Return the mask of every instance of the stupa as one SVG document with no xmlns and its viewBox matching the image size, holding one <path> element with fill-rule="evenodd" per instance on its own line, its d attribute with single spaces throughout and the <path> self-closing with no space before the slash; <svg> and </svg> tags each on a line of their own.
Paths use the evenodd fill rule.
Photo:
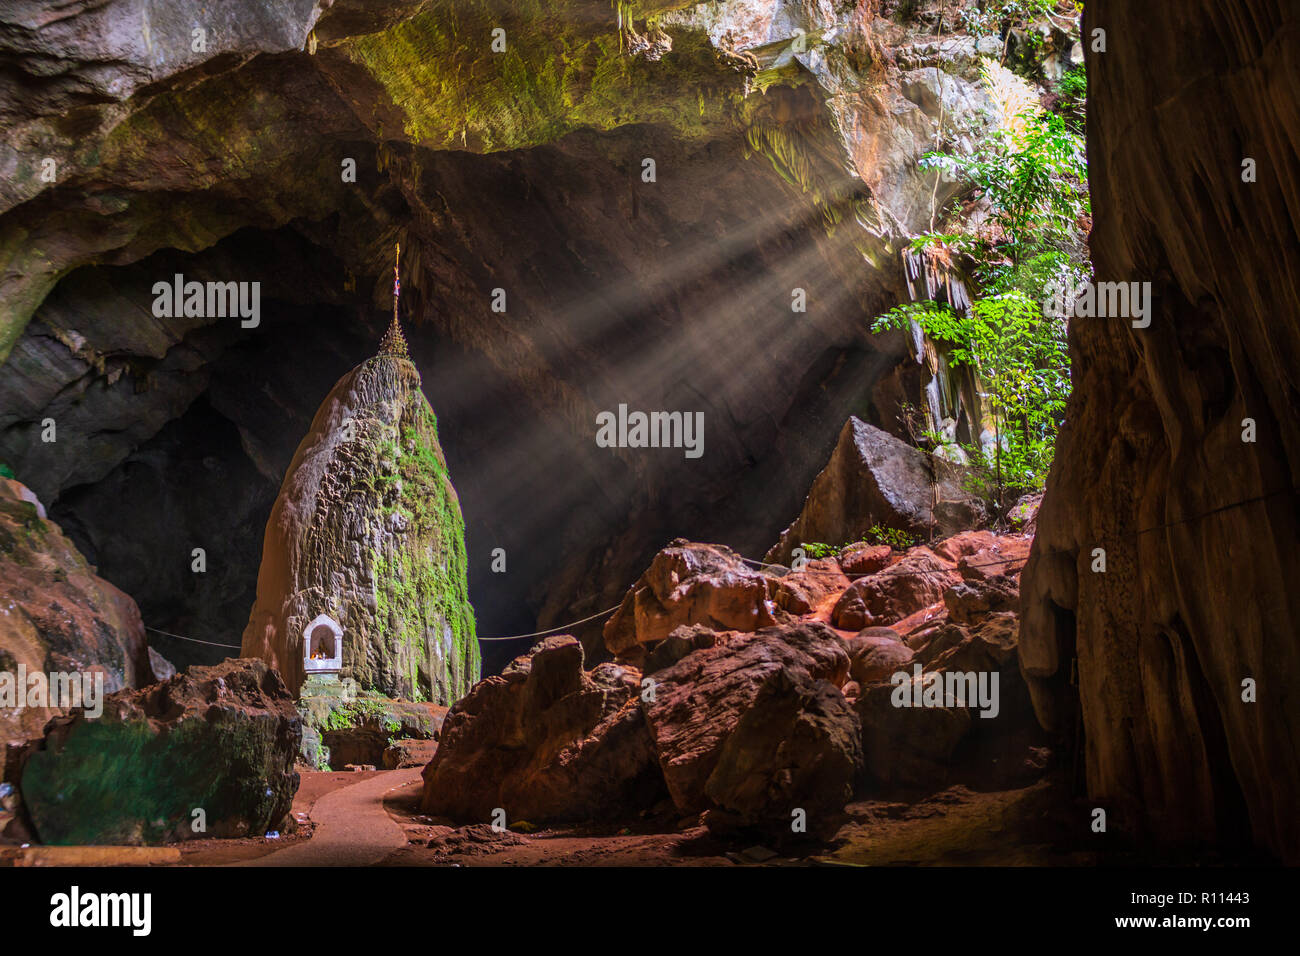
<svg viewBox="0 0 1300 956">
<path fill-rule="evenodd" d="M 394 315 L 377 353 L 343 376 L 322 403 L 287 472 L 266 527 L 256 600 L 242 639 L 242 656 L 263 658 L 279 670 L 291 688 L 300 689 L 308 672 L 315 682 L 354 679 L 358 688 L 387 696 L 449 704 L 462 697 L 479 678 L 480 658 L 468 588 L 463 519 L 438 438 L 436 419 L 409 355 L 398 317 L 399 277 L 394 267 Z"/>
</svg>

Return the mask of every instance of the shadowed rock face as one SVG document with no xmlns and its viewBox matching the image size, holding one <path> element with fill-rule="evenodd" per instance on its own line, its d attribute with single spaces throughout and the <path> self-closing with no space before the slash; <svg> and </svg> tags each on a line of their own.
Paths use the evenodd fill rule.
<svg viewBox="0 0 1300 956">
<path fill-rule="evenodd" d="M 0 143 L 0 317 L 0 456 L 42 496 L 111 580 L 128 583 L 150 624 L 203 640 L 232 644 L 250 605 L 257 539 L 290 458 L 324 392 L 379 336 L 393 238 L 404 245 L 404 316 L 467 514 L 473 590 L 495 635 L 552 626 L 607 609 L 664 543 L 682 533 L 724 541 L 755 557 L 791 518 L 849 411 L 886 424 L 894 414 L 873 396 L 873 383 L 906 356 L 902 337 L 871 337 L 863 320 L 900 300 L 899 238 L 928 220 L 934 180 L 914 164 L 935 142 L 937 118 L 986 106 L 973 40 L 918 37 L 899 24 L 866 21 L 852 4 L 642 4 L 631 21 L 605 0 L 536 3 L 336 2 L 326 9 L 233 0 L 222 9 L 251 27 L 211 37 L 207 56 L 180 54 L 179 15 L 152 24 L 152 46 L 138 47 L 139 7 L 116 0 L 46 23 L 25 4 L 0 21 L 0 98 L 13 115 Z M 624 401 L 634 409 L 705 412 L 705 457 L 595 446 L 595 415 Z M 193 281 L 262 281 L 262 324 L 253 330 L 227 320 L 154 317 L 151 286 L 179 272 Z M 126 478 L 143 474 L 153 488 L 198 480 L 202 494 L 162 498 L 160 516 Z M 200 580 L 184 571 L 192 547 L 206 547 L 211 571 Z M 798 30 L 823 37 L 816 51 L 791 49 Z M 40 443 L 39 422 L 57 419 L 60 443 Z M 507 54 L 488 48 L 496 24 L 507 30 Z M 507 574 L 489 571 L 494 547 L 508 552 Z M 793 289 L 807 293 L 808 312 L 791 312 Z M 56 181 L 41 179 L 44 156 L 56 160 Z M 343 160 L 356 160 L 357 182 L 342 180 Z M 506 291 L 506 312 L 491 311 L 495 288 Z M 654 182 L 642 180 L 645 158 L 657 163 Z M 652 27 L 644 15 L 673 9 Z"/>
<path fill-rule="evenodd" d="M 479 678 L 479 648 L 467 588 L 463 520 L 438 439 L 436 422 L 413 364 L 387 347 L 343 377 L 323 402 L 288 471 L 266 527 L 257 599 L 244 633 L 242 655 L 262 658 L 278 669 L 295 691 L 303 680 L 308 627 L 324 614 L 342 628 L 342 677 L 353 677 L 361 687 L 388 695 L 450 704 L 464 695 Z"/>
<path fill-rule="evenodd" d="M 919 538 L 928 539 L 979 526 L 986 520 L 984 505 L 961 485 L 967 470 L 929 454 L 852 416 L 842 429 L 829 462 L 813 482 L 798 518 L 782 533 L 779 541 L 766 553 L 767 562 L 788 563 L 796 546 L 819 541 L 836 546 L 861 539 L 875 526 L 908 532 Z"/>
<path fill-rule="evenodd" d="M 0 477 L 0 672 L 14 682 L 20 665 L 27 674 L 59 672 L 101 674 L 104 694 L 147 684 L 153 679 L 140 613 L 131 598 L 100 577 L 53 521 L 48 520 L 35 496 L 18 482 Z M 45 722 L 63 708 L 0 705 L 0 743 L 37 736 Z M 25 684 L 18 689 L 27 701 Z"/>
<path fill-rule="evenodd" d="M 88 720 L 80 710 L 51 721 L 43 738 L 29 745 L 19 773 L 24 808 L 42 842 L 54 844 L 144 844 L 209 837 L 257 836 L 279 827 L 288 813 L 300 780 L 293 768 L 301 736 L 301 722 L 284 681 L 262 661 L 232 659 L 211 667 L 200 667 L 140 690 L 119 692 L 106 700 L 102 717 Z M 202 809 L 205 830 L 195 830 L 195 809 Z"/>
<path fill-rule="evenodd" d="M 1159 0 L 1139 5 L 1120 0 L 1089 0 L 1083 31 L 1106 30 L 1107 52 L 1089 55 L 1089 150 L 1094 228 L 1090 243 L 1098 280 L 1152 282 L 1151 326 L 1135 330 L 1126 319 L 1075 319 L 1071 328 L 1074 389 L 1024 578 L 1020 657 L 1039 717 L 1049 727 L 1071 735 L 1080 710 L 1090 798 L 1110 811 L 1111 824 L 1181 843 L 1248 839 L 1293 863 L 1300 860 L 1300 697 L 1293 690 L 1300 673 L 1300 552 L 1296 486 L 1300 483 L 1300 259 L 1300 163 L 1294 145 L 1300 135 L 1300 9 L 1274 0 Z M 1095 548 L 1105 548 L 1106 571 L 1093 572 Z M 1256 181 L 1242 181 L 1246 158 L 1256 161 Z M 1243 681 L 1257 685 L 1255 702 L 1243 702 Z M 1244 419 L 1255 422 L 1255 442 L 1243 442 Z M 1070 677 L 1077 656 L 1077 697 Z"/>
</svg>

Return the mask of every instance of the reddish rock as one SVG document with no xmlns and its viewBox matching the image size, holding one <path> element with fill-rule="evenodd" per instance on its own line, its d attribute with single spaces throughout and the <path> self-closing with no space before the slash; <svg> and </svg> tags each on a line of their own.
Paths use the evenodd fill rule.
<svg viewBox="0 0 1300 956">
<path fill-rule="evenodd" d="M 894 552 L 890 545 L 869 545 L 864 542 L 847 546 L 840 556 L 839 563 L 845 574 L 851 578 L 862 577 L 884 569 L 891 563 Z"/>
<path fill-rule="evenodd" d="M 694 651 L 668 669 L 655 674 L 654 701 L 642 703 L 668 789 L 676 807 L 683 814 L 699 812 L 712 806 L 707 785 L 733 732 L 775 675 L 784 671 L 789 682 L 775 685 L 783 690 L 763 699 L 785 714 L 789 696 L 809 701 L 809 686 L 822 679 L 837 688 L 846 680 L 849 661 L 840 638 L 829 627 L 813 621 L 762 629 L 756 633 L 722 635 L 714 647 Z M 792 762 L 785 769 L 801 780 L 800 773 Z M 750 748 L 754 731 L 748 731 L 744 748 Z M 784 759 L 796 761 L 798 756 L 786 750 Z M 775 747 L 779 741 L 769 740 L 768 747 Z M 769 726 L 756 716 L 757 725 Z M 778 772 L 770 765 L 765 772 Z"/>
<path fill-rule="evenodd" d="M 835 559 L 826 558 L 809 561 L 804 570 L 791 572 L 773 580 L 772 585 L 776 605 L 783 610 L 798 615 L 806 615 L 814 612 L 829 598 L 840 593 L 849 586 L 850 582 Z"/>
<path fill-rule="evenodd" d="M 949 780 L 952 757 L 971 726 L 971 715 L 966 709 L 955 707 L 894 707 L 893 697 L 896 687 L 888 682 L 866 687 L 854 706 L 861 720 L 866 768 L 875 781 L 892 786 L 915 787 L 941 786 Z M 912 681 L 919 693 L 919 681 Z"/>
<path fill-rule="evenodd" d="M 628 591 L 622 604 L 604 627 L 604 641 L 610 653 L 623 656 L 639 646 L 666 638 L 677 626 L 699 624 L 718 630 L 752 631 L 775 623 L 774 579 L 747 566 L 738 554 L 723 546 L 694 543 L 679 539 L 656 555 L 649 568 Z"/>
<path fill-rule="evenodd" d="M 846 630 L 859 630 L 865 627 L 892 624 L 941 600 L 945 589 L 959 583 L 961 579 L 952 564 L 942 560 L 926 547 L 918 547 L 909 552 L 901 562 L 867 577 L 858 579 L 843 594 L 832 612 L 832 619 L 837 627 Z"/>
<path fill-rule="evenodd" d="M 491 821 L 495 808 L 505 809 L 508 820 L 583 820 L 654 804 L 664 791 L 643 715 L 637 705 L 641 674 L 634 669 L 607 663 L 585 673 L 580 643 L 569 635 L 548 637 L 496 676 L 485 679 L 450 710 L 443 725 L 436 754 L 425 770 L 421 805 L 427 813 L 463 820 Z"/>
<path fill-rule="evenodd" d="M 915 654 L 907 645 L 896 638 L 873 637 L 865 640 L 872 642 L 860 645 L 851 659 L 850 668 L 850 677 L 862 687 L 888 680 L 896 671 L 909 670 Z"/>
<path fill-rule="evenodd" d="M 754 698 L 720 748 L 715 767 L 705 783 L 704 793 L 724 814 L 710 814 L 710 826 L 720 823 L 771 826 L 789 833 L 794 813 L 801 810 L 808 834 L 831 833 L 845 804 L 851 800 L 855 783 L 863 768 L 859 719 L 836 685 L 824 680 L 814 680 L 800 668 L 785 667 L 766 674 Z"/>
<path fill-rule="evenodd" d="M 132 599 L 98 575 L 55 522 L 50 521 L 33 493 L 18 481 L 0 477 L 0 672 L 18 673 L 20 666 L 28 674 L 57 672 L 102 674 L 104 693 L 146 685 L 154 680 L 140 612 Z M 49 718 L 64 712 L 60 707 L 0 707 L 0 744 L 38 737 Z"/>
</svg>

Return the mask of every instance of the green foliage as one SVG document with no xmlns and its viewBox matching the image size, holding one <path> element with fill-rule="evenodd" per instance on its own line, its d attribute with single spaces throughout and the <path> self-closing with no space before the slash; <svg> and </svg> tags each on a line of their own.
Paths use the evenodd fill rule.
<svg viewBox="0 0 1300 956">
<path fill-rule="evenodd" d="M 1055 13 L 1059 5 L 1058 0 L 992 0 L 977 5 L 964 7 L 958 14 L 958 22 L 962 29 L 976 36 L 999 34 L 1013 27 L 1022 27 L 1034 21 Z M 1029 37 L 1031 42 L 1037 39 L 1037 34 L 1031 33 Z"/>
<path fill-rule="evenodd" d="M 1064 73 L 1059 80 L 1055 91 L 1057 98 L 1053 108 L 1061 117 L 1071 132 L 1082 135 L 1084 131 L 1086 112 L 1087 82 L 1086 66 L 1082 62 Z"/>
<path fill-rule="evenodd" d="M 10 466 L 3 462 L 0 462 L 0 477 L 9 479 L 13 479 L 16 477 L 14 472 Z"/>
<path fill-rule="evenodd" d="M 806 542 L 801 545 L 807 558 L 814 559 L 818 559 L 836 556 L 843 550 L 843 546 L 836 546 L 821 542 Z"/>
<path fill-rule="evenodd" d="M 956 308 L 946 301 L 924 300 L 896 306 L 873 322 L 873 331 L 918 327 L 945 348 L 951 363 L 972 366 L 982 387 L 981 396 L 998 434 L 990 449 L 966 448 L 972 467 L 971 487 L 1000 509 L 1010 494 L 1042 488 L 1051 462 L 1055 438 L 1071 386 L 1065 322 L 1046 314 L 1041 306 L 1051 285 L 1081 281 L 1089 272 L 1082 225 L 1090 213 L 1083 142 L 1059 114 L 1024 113 L 1021 133 L 1000 129 L 984 137 L 969 155 L 928 153 L 922 165 L 944 168 L 969 182 L 975 197 L 988 203 L 989 216 L 977 234 L 928 233 L 912 239 L 913 252 L 939 254 L 942 261 L 964 261 L 973 283 L 970 308 Z"/>
<path fill-rule="evenodd" d="M 872 526 L 861 539 L 834 546 L 823 542 L 806 542 L 801 544 L 806 558 L 813 559 L 837 557 L 850 547 L 863 542 L 871 544 L 886 544 L 897 550 L 906 550 L 919 543 L 917 538 L 905 531 L 876 524 Z"/>
<path fill-rule="evenodd" d="M 885 544 L 896 550 L 906 550 L 918 544 L 918 539 L 906 532 L 899 529 L 885 527 L 880 525 L 873 525 L 867 532 L 864 538 L 868 543 L 877 544 Z"/>
</svg>

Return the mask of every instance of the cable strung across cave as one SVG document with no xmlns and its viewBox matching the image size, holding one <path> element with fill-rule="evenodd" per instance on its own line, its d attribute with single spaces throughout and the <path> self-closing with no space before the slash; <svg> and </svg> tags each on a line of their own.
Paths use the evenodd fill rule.
<svg viewBox="0 0 1300 956">
<path fill-rule="evenodd" d="M 1220 506 L 1211 510 L 1140 530 L 1133 537 L 1207 517 L 1230 509 L 1260 502 L 1281 494 L 1298 492 L 1298 488 L 1282 488 L 1272 492 Z M 621 608 L 621 603 L 584 618 L 551 628 L 525 634 L 493 637 L 477 637 L 480 642 L 520 640 L 550 635 L 599 619 Z M 741 556 L 742 561 L 761 569 L 778 569 L 783 572 L 813 575 L 844 575 L 843 571 L 806 568 L 800 571 L 784 565 L 769 563 Z M 886 568 L 876 573 L 882 575 L 919 577 L 934 574 L 948 575 L 954 572 L 949 569 L 936 569 L 896 571 L 892 568 Z M 201 640 L 176 634 L 145 625 L 145 629 L 172 638 L 210 646 L 238 649 L 241 646 Z M 1017 557 L 976 564 L 961 565 L 960 569 L 975 569 L 999 566 L 1023 561 L 1026 559 Z"/>
</svg>

